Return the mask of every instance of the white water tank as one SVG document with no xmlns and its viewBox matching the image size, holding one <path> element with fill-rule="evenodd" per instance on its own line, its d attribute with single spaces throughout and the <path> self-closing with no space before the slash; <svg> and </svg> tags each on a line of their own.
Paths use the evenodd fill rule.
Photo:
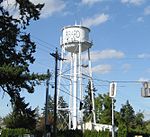
<svg viewBox="0 0 150 137">
<path fill-rule="evenodd" d="M 85 51 L 92 46 L 92 42 L 89 39 L 89 35 L 90 29 L 86 27 L 78 25 L 74 25 L 76 26 L 70 26 L 64 27 L 62 31 L 62 35 L 60 43 L 61 46 L 65 48 L 66 51 L 74 53 L 78 53 L 79 51 L 79 44 L 81 44 L 81 52 Z"/>
</svg>

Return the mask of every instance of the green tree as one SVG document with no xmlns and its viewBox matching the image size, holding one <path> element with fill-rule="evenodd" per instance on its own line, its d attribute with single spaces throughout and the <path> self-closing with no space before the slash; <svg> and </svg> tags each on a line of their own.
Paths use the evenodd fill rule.
<svg viewBox="0 0 150 137">
<path fill-rule="evenodd" d="M 48 100 L 48 114 L 52 115 L 53 117 L 54 113 L 54 98 L 53 97 L 49 95 Z M 62 96 L 60 96 L 58 100 L 58 108 L 63 108 L 61 109 L 66 108 L 68 107 L 68 105 L 65 100 L 64 100 Z M 62 116 L 63 116 L 65 120 L 66 118 L 67 120 L 68 114 L 69 113 L 65 111 L 60 109 L 59 111 L 58 109 L 59 114 L 58 112 L 58 119 L 60 122 L 61 124 L 63 120 L 61 117 Z M 45 106 L 43 110 L 43 115 L 45 115 Z"/>
<path fill-rule="evenodd" d="M 146 127 L 146 133 L 150 134 L 150 120 L 148 120 L 144 122 L 144 124 Z"/>
<path fill-rule="evenodd" d="M 123 107 L 120 109 L 120 123 L 124 123 L 124 124 L 126 127 L 127 133 L 128 133 L 130 129 L 135 128 L 135 113 L 133 108 L 130 104 L 128 100 L 127 100 L 126 104 L 121 106 Z"/>
<path fill-rule="evenodd" d="M 4 118 L 4 124 L 5 124 L 7 128 L 23 128 L 31 130 L 34 130 L 36 126 L 37 118 L 38 115 L 35 108 L 33 111 L 28 105 L 30 104 L 26 104 L 24 101 L 24 98 L 19 98 L 21 99 L 17 99 L 17 105 L 20 105 L 18 106 L 14 105 L 13 107 L 13 111 L 5 117 Z"/>
<path fill-rule="evenodd" d="M 68 112 L 60 109 L 60 110 L 57 111 L 57 127 L 59 130 L 62 129 L 66 129 L 68 128 L 68 124 L 67 124 L 69 119 L 69 115 Z M 49 125 L 53 125 L 54 108 L 54 99 L 53 97 L 49 95 L 48 100 L 48 123 Z M 43 134 L 44 130 L 43 131 L 45 124 L 45 106 L 43 109 L 43 116 L 39 118 L 39 121 L 37 125 L 37 130 L 41 131 Z M 68 105 L 65 100 L 64 100 L 62 96 L 60 96 L 58 100 L 58 108 L 67 108 L 68 106 Z"/>
<path fill-rule="evenodd" d="M 96 120 L 98 123 L 105 124 L 111 124 L 112 110 L 112 102 L 111 98 L 110 98 L 108 93 L 106 94 L 98 94 L 97 98 L 96 96 L 95 99 L 95 109 L 96 107 L 95 111 L 96 115 Z M 114 101 L 115 103 L 115 100 Z"/>
<path fill-rule="evenodd" d="M 143 113 L 139 111 L 139 112 L 135 114 L 133 107 L 130 104 L 128 100 L 125 105 L 122 105 L 122 109 L 121 107 L 120 112 L 116 112 L 116 121 L 118 122 L 116 122 L 119 129 L 118 132 L 118 136 L 124 136 L 122 135 L 126 136 L 124 137 L 129 136 L 129 133 L 134 134 L 132 133 L 142 134 L 149 133 L 146 127 L 144 119 L 144 115 Z"/>
<path fill-rule="evenodd" d="M 127 129 L 125 124 L 121 122 L 118 126 L 118 135 L 116 136 L 121 137 L 127 137 Z"/>
<path fill-rule="evenodd" d="M 60 110 L 62 109 L 58 110 L 58 128 L 61 129 L 67 129 L 68 127 L 69 115 L 68 111 L 64 110 Z M 61 109 L 68 108 L 68 104 L 66 102 L 63 98 L 64 97 L 60 96 L 58 102 L 58 108 L 63 108 Z"/>
<path fill-rule="evenodd" d="M 103 104 L 103 98 L 101 94 L 98 94 L 97 98 L 96 96 L 95 99 L 95 107 L 96 121 L 97 123 L 101 123 L 100 122 L 102 116 Z"/>
<path fill-rule="evenodd" d="M 145 129 L 144 120 L 144 114 L 140 112 L 136 113 L 135 118 L 135 122 L 137 132 L 139 130 L 144 130 Z"/>
<path fill-rule="evenodd" d="M 112 110 L 112 103 L 111 99 L 108 94 L 108 93 L 106 94 L 98 94 L 98 96 L 94 97 L 95 105 L 95 106 L 96 122 L 99 123 L 107 124 L 111 124 Z M 87 93 L 87 94 L 84 99 L 84 110 L 85 108 L 84 115 L 84 121 L 88 121 L 92 119 L 92 113 L 89 113 L 90 106 L 92 105 L 91 98 L 91 82 L 89 81 L 85 92 Z M 96 92 L 95 86 L 93 89 L 94 93 Z M 115 103 L 115 100 L 114 101 Z"/>
<path fill-rule="evenodd" d="M 106 94 L 100 95 L 101 100 L 100 98 L 100 100 L 102 105 L 102 109 L 101 110 L 99 119 L 100 123 L 105 124 L 111 124 L 112 110 L 112 103 L 111 98 L 110 98 L 108 93 Z"/>
<path fill-rule="evenodd" d="M 85 91 L 86 93 L 85 98 L 84 96 L 83 108 L 86 110 L 83 112 L 84 114 L 83 120 L 86 122 L 92 120 L 92 112 L 93 108 L 92 103 L 92 91 L 91 86 L 91 82 L 89 79 L 88 84 Z M 96 89 L 93 84 L 93 91 L 95 95 Z"/>
<path fill-rule="evenodd" d="M 40 136 L 40 137 L 44 134 L 45 126 L 45 116 L 43 115 L 40 117 L 38 117 L 38 121 L 36 126 L 36 130 L 37 132 Z M 50 126 L 54 125 L 53 124 L 53 116 L 50 114 L 48 114 L 48 119 L 47 119 L 49 127 Z"/>
<path fill-rule="evenodd" d="M 33 56 L 36 50 L 36 46 L 34 42 L 32 41 L 30 37 L 30 33 L 27 33 L 26 30 L 27 26 L 29 25 L 32 20 L 38 20 L 39 18 L 40 12 L 42 8 L 44 5 L 43 4 L 39 4 L 35 5 L 31 2 L 28 0 L 16 0 L 14 7 L 13 5 L 15 11 L 18 11 L 18 17 L 20 18 L 15 18 L 10 10 L 9 5 L 7 5 L 7 9 L 3 4 L 4 0 L 1 0 L 0 3 L 0 87 L 4 90 L 2 91 L 6 93 L 10 96 L 12 105 L 14 110 L 12 111 L 19 111 L 14 113 L 16 114 L 17 113 L 27 115 L 25 114 L 29 113 L 33 111 L 25 108 L 27 107 L 24 107 L 29 105 L 24 102 L 24 100 L 20 95 L 21 90 L 24 89 L 29 93 L 33 93 L 34 91 L 34 87 L 47 77 L 47 75 L 31 73 L 30 74 L 29 65 L 34 63 L 35 59 Z M 15 110 L 14 108 L 15 105 Z"/>
</svg>

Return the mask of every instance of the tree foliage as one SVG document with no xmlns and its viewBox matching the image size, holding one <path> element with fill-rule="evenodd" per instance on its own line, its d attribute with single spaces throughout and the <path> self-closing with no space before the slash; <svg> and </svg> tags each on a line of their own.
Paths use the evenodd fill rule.
<svg viewBox="0 0 150 137">
<path fill-rule="evenodd" d="M 108 94 L 108 93 L 106 94 L 101 94 L 103 95 L 99 94 L 95 99 L 96 111 L 96 117 L 98 122 L 102 124 L 111 124 L 112 110 L 112 103 L 111 99 Z"/>
<path fill-rule="evenodd" d="M 127 130 L 128 133 L 129 129 L 129 128 L 133 128 L 135 125 L 135 113 L 133 108 L 130 104 L 128 100 L 125 105 L 122 105 L 122 108 L 120 110 L 120 120 L 124 123 L 125 123 Z"/>
<path fill-rule="evenodd" d="M 133 108 L 129 102 L 128 99 L 126 103 L 127 104 L 122 105 L 122 109 L 121 107 L 120 112 L 117 113 L 117 120 L 119 131 L 118 129 L 118 134 L 121 134 L 119 135 L 124 134 L 135 133 L 144 134 L 149 132 L 147 130 L 146 127 L 144 120 L 144 116 L 143 113 L 139 111 L 140 112 L 135 113 L 134 109 Z"/>
<path fill-rule="evenodd" d="M 85 91 L 86 93 L 86 95 L 85 95 L 83 104 L 84 112 L 83 111 L 84 115 L 83 121 L 84 119 L 84 121 L 88 121 L 92 120 L 92 113 L 93 109 L 92 102 L 92 89 L 93 91 L 94 95 L 96 91 L 96 87 L 95 89 L 94 85 L 91 85 L 91 81 L 89 79 L 88 84 Z M 90 88 L 93 86 L 93 89 Z"/>
<path fill-rule="evenodd" d="M 1 135 L 1 137 L 19 137 L 17 136 L 21 137 L 19 136 L 24 136 L 24 134 L 28 134 L 31 132 L 26 129 L 20 128 L 18 129 L 3 129 Z"/>
<path fill-rule="evenodd" d="M 34 42 L 31 41 L 30 34 L 25 32 L 25 29 L 32 19 L 36 20 L 39 19 L 40 11 L 43 6 L 43 5 L 40 4 L 36 5 L 32 4 L 29 0 L 21 1 L 23 0 L 16 0 L 16 6 L 17 6 L 20 13 L 19 19 L 16 18 L 10 14 L 10 12 L 5 9 L 3 5 L 3 0 L 1 0 L 0 3 L 0 13 L 1 11 L 0 18 L 0 70 L 0 85 L 3 90 L 8 93 L 11 97 L 15 95 L 15 92 L 21 91 L 21 89 L 25 89 L 30 93 L 34 91 L 33 88 L 35 85 L 35 80 L 42 80 L 44 79 L 43 75 L 34 74 L 30 74 L 29 65 L 33 63 L 35 60 L 33 56 L 33 53 L 35 53 L 36 46 Z"/>
<path fill-rule="evenodd" d="M 144 122 L 144 114 L 141 112 L 139 112 L 135 114 L 135 121 L 136 129 L 141 129 L 142 131 L 145 127 Z"/>
<path fill-rule="evenodd" d="M 4 4 L 4 0 L 1 0 L 0 3 L 0 86 L 3 90 L 5 92 L 10 96 L 11 100 L 10 100 L 14 108 L 14 106 L 18 109 L 17 112 L 21 114 L 23 112 L 25 116 L 28 110 L 30 114 L 29 109 L 26 109 L 25 105 L 27 106 L 29 105 L 24 102 L 24 99 L 20 97 L 20 93 L 22 89 L 25 89 L 27 92 L 32 93 L 34 92 L 34 88 L 37 83 L 38 85 L 40 81 L 43 80 L 49 76 L 43 74 L 39 74 L 31 73 L 30 74 L 29 65 L 34 63 L 35 59 L 33 55 L 34 54 L 36 50 L 36 46 L 34 42 L 32 41 L 30 37 L 30 33 L 27 33 L 26 30 L 27 26 L 29 25 L 32 20 L 38 20 L 39 18 L 40 12 L 42 8 L 44 5 L 43 4 L 39 4 L 35 5 L 31 2 L 28 0 L 16 0 L 14 6 L 14 10 L 19 12 L 18 13 L 18 18 L 17 18 L 12 14 L 14 13 L 8 9 L 10 8 L 6 8 Z M 8 4 L 7 7 L 9 6 Z"/>
<path fill-rule="evenodd" d="M 98 95 L 94 97 L 95 105 L 96 122 L 98 123 L 105 124 L 111 124 L 112 108 L 112 101 L 108 94 L 108 93 L 106 94 L 98 94 Z M 91 106 L 90 108 L 91 105 L 92 107 L 91 91 L 91 83 L 89 80 L 85 93 L 86 91 L 87 95 L 85 95 L 84 100 L 84 120 L 85 122 L 91 120 L 92 118 L 92 113 L 90 113 Z M 94 88 L 93 89 L 94 95 L 96 91 L 96 89 L 93 85 Z M 114 101 L 115 103 L 115 100 Z"/>
<path fill-rule="evenodd" d="M 24 101 L 24 98 L 19 98 L 21 99 L 17 99 L 17 102 L 13 107 L 13 111 L 4 118 L 4 124 L 5 124 L 7 128 L 13 128 L 11 129 L 19 128 L 23 128 L 31 130 L 34 130 L 36 126 L 37 121 L 37 117 L 38 115 L 36 111 L 36 109 L 32 110 L 31 107 L 27 106 L 30 104 L 26 104 Z M 17 104 L 17 107 L 16 105 Z"/>
<path fill-rule="evenodd" d="M 60 130 L 61 129 L 65 130 L 63 129 L 68 129 L 68 123 L 67 125 L 69 118 L 69 113 L 66 111 L 62 110 L 58 110 L 57 113 L 57 128 Z M 48 100 L 48 121 L 47 121 L 48 123 L 47 124 L 52 126 L 54 121 L 54 99 L 53 97 L 49 95 Z M 44 132 L 45 120 L 45 110 L 46 110 L 44 106 L 43 111 L 43 116 L 39 118 L 39 121 L 37 125 L 37 130 L 41 132 L 42 133 Z M 60 96 L 58 100 L 58 108 L 67 108 L 68 106 L 68 105 L 65 100 L 64 100 L 62 96 Z"/>
<path fill-rule="evenodd" d="M 118 127 L 118 136 L 126 137 L 129 134 L 135 134 L 137 133 L 142 134 L 149 133 L 149 125 L 148 123 L 144 121 L 144 114 L 140 111 L 136 113 L 131 105 L 128 100 L 127 100 L 126 104 L 123 104 L 120 110 L 120 112 L 116 111 L 115 110 L 115 104 L 114 104 L 114 108 L 115 126 Z M 108 93 L 106 94 L 99 94 L 94 98 L 95 102 L 95 106 L 96 122 L 102 124 L 107 124 L 111 125 L 112 115 L 112 99 L 110 98 Z M 89 82 L 87 86 L 86 93 L 89 94 L 85 96 L 84 105 L 84 110 L 85 108 L 84 115 L 84 122 L 87 122 L 87 119 L 90 120 L 92 119 L 92 115 L 88 110 L 90 106 L 90 96 L 89 92 L 91 89 L 90 83 Z M 115 98 L 114 100 L 114 103 L 116 102 Z"/>
<path fill-rule="evenodd" d="M 146 132 L 150 134 L 150 120 L 148 120 L 144 122 L 144 124 L 146 128 Z"/>
</svg>

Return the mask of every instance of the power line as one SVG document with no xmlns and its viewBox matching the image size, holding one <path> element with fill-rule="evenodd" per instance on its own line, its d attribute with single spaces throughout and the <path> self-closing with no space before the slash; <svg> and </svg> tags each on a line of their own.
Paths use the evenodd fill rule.
<svg viewBox="0 0 150 137">
<path fill-rule="evenodd" d="M 122 83 L 138 83 L 136 84 L 141 83 L 147 82 L 146 81 L 150 81 L 150 80 L 143 81 L 145 80 L 142 81 L 136 80 L 106 80 L 95 78 L 92 79 L 94 80 L 104 82 L 111 83 L 113 81 L 113 82 Z"/>
<path fill-rule="evenodd" d="M 32 35 L 31 37 L 32 37 L 37 40 L 45 44 L 44 46 L 43 44 L 44 47 L 48 49 L 52 49 L 54 52 L 57 47 L 60 51 L 61 48 L 54 45 L 41 39 L 37 37 Z M 50 46 L 54 47 L 53 48 L 49 47 Z M 47 44 L 48 46 L 46 46 Z"/>
<path fill-rule="evenodd" d="M 54 49 L 50 47 L 48 47 L 43 44 L 39 43 L 40 42 L 34 41 L 41 47 L 36 47 L 39 48 L 45 52 L 48 53 L 49 53 L 48 49 L 49 51 L 51 49 L 53 52 L 54 50 Z M 46 49 L 41 49 L 44 47 Z"/>
<path fill-rule="evenodd" d="M 70 96 L 71 96 L 75 98 L 80 101 L 81 101 L 81 99 L 72 95 L 66 91 L 65 90 L 59 89 L 61 91 L 69 95 Z"/>
<path fill-rule="evenodd" d="M 57 47 L 55 46 L 54 45 L 43 40 L 37 37 L 32 35 L 31 37 L 32 37 L 42 42 L 43 43 L 45 43 L 47 45 L 51 45 L 55 48 Z M 50 47 L 44 46 L 48 48 Z"/>
</svg>

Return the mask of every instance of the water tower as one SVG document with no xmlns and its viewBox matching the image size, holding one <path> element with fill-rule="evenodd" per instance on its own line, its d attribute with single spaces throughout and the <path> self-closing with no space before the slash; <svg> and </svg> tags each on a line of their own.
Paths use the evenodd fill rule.
<svg viewBox="0 0 150 137">
<path fill-rule="evenodd" d="M 87 86 L 87 82 L 84 84 L 83 85 L 83 81 L 86 79 L 91 82 L 91 89 L 93 89 L 92 76 L 91 60 L 90 55 L 90 48 L 92 47 L 92 43 L 90 40 L 89 35 L 90 29 L 86 27 L 79 25 L 76 25 L 72 26 L 68 26 L 63 28 L 62 31 L 62 36 L 60 39 L 60 43 L 62 51 L 61 54 L 61 58 L 67 59 L 65 60 L 60 61 L 58 80 L 58 99 L 60 95 L 69 100 L 68 104 L 69 104 L 68 108 L 60 108 L 58 103 L 58 111 L 68 111 L 69 115 L 69 128 L 72 129 L 82 128 L 83 120 L 83 111 L 85 110 L 79 109 L 79 108 L 83 101 L 83 97 L 85 89 L 84 89 L 85 84 L 86 84 Z M 95 114 L 94 109 L 95 111 L 93 90 L 91 90 L 92 100 L 92 105 L 93 111 L 92 109 L 93 119 L 93 123 L 96 123 L 95 118 Z M 85 63 L 87 60 L 87 65 L 83 64 L 83 55 Z M 65 95 L 67 94 L 68 96 Z"/>
</svg>

